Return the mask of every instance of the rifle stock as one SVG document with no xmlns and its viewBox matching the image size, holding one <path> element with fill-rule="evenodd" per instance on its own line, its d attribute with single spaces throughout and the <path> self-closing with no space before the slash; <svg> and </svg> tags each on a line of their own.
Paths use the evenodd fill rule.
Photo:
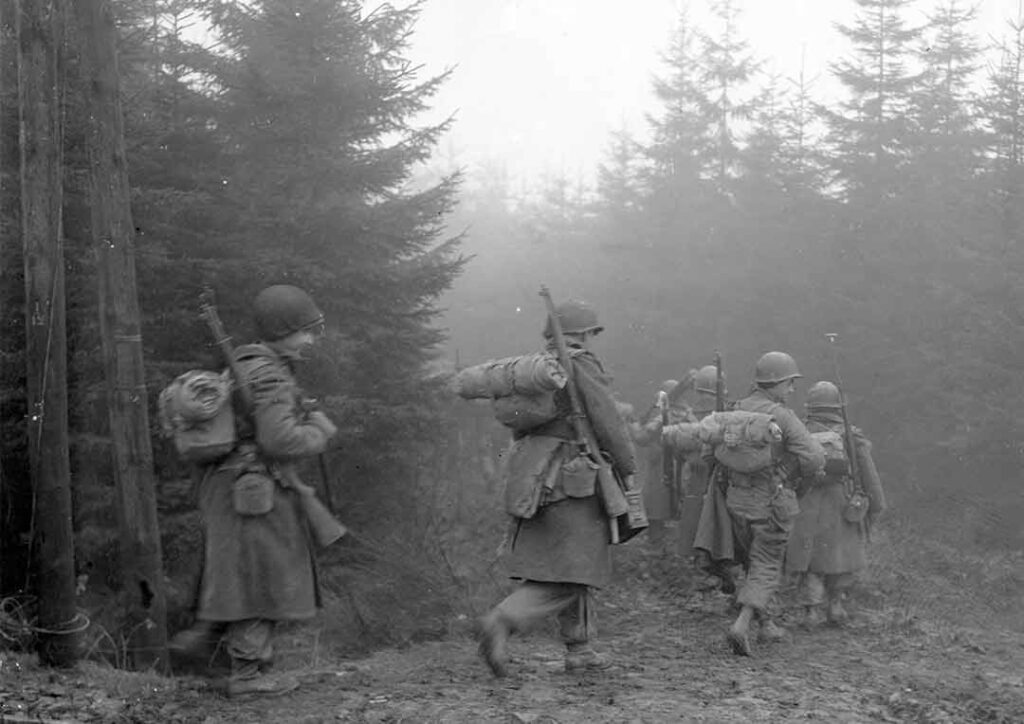
<svg viewBox="0 0 1024 724">
<path fill-rule="evenodd" d="M 597 487 L 606 515 L 609 519 L 610 539 L 612 544 L 623 542 L 646 528 L 648 524 L 639 490 L 629 485 L 628 480 L 621 484 L 607 460 L 602 456 L 596 437 L 585 414 L 576 384 L 572 362 L 555 307 L 547 287 L 542 285 L 540 295 L 544 298 L 560 363 L 568 377 L 567 389 L 572 409 L 571 422 L 579 448 L 597 467 Z"/>
<path fill-rule="evenodd" d="M 300 505 L 306 517 L 312 535 L 318 545 L 324 548 L 347 534 L 347 529 L 317 497 L 314 489 L 299 480 L 294 470 L 277 468 L 280 478 L 285 485 L 295 490 L 299 495 Z M 241 398 L 247 414 L 252 415 L 255 406 L 252 391 L 235 357 L 230 336 L 226 333 L 214 303 L 212 290 L 206 288 L 200 296 L 201 302 L 201 316 L 206 322 L 229 368 L 236 383 L 235 387 Z M 321 456 L 321 473 L 325 473 L 324 463 Z"/>
</svg>

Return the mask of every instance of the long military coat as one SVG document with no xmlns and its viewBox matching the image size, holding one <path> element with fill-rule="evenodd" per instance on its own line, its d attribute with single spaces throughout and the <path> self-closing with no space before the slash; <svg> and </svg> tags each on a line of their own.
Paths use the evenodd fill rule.
<svg viewBox="0 0 1024 724">
<path fill-rule="evenodd" d="M 664 476 L 661 415 L 659 409 L 655 408 L 647 414 L 646 419 L 628 424 L 628 429 L 635 444 L 638 448 L 638 478 L 641 486 L 645 508 L 650 521 L 678 519 L 679 511 L 672 509 L 672 496 L 670 486 L 666 484 Z M 674 457 L 676 478 L 672 484 L 685 486 L 692 476 L 685 456 L 677 453 Z M 669 424 L 698 421 L 687 406 L 676 406 L 669 408 Z M 681 490 L 680 495 L 686 492 Z"/>
<path fill-rule="evenodd" d="M 550 489 L 536 514 L 529 518 L 513 518 L 510 538 L 508 564 L 510 577 L 524 580 L 572 583 L 601 587 L 608 583 L 611 573 L 609 520 L 603 510 L 593 482 L 587 485 L 578 480 L 571 482 L 563 475 L 561 465 L 577 455 L 570 421 L 571 409 L 567 392 L 563 390 L 556 395 L 559 418 L 526 432 L 517 434 L 509 455 L 528 457 L 549 456 L 542 467 L 555 471 Z M 634 447 L 611 392 L 611 378 L 593 352 L 574 345 L 572 351 L 573 374 L 581 400 L 603 453 L 607 455 L 616 473 L 623 476 L 636 474 Z M 522 470 L 528 467 L 509 459 L 506 471 Z M 505 484 L 514 484 L 519 481 L 507 480 Z"/>
<path fill-rule="evenodd" d="M 810 485 L 807 492 L 800 498 L 800 509 L 788 545 L 786 563 L 787 573 L 812 572 L 822 574 L 852 573 L 866 567 L 866 544 L 864 532 L 858 524 L 845 521 L 842 514 L 846 501 L 843 480 L 827 479 Z M 885 500 L 881 482 L 871 454 L 871 443 L 858 428 L 851 426 L 863 490 L 870 500 L 869 524 L 885 509 Z M 832 413 L 818 414 L 808 417 L 806 424 L 810 432 L 834 431 L 842 435 L 844 430 L 841 415 Z"/>
<path fill-rule="evenodd" d="M 255 406 L 249 424 L 240 420 L 243 442 L 228 458 L 206 470 L 199 487 L 199 504 L 204 526 L 204 563 L 196 618 L 211 621 L 236 621 L 253 618 L 276 620 L 304 619 L 315 615 L 319 602 L 313 555 L 305 521 L 296 492 L 275 481 L 273 488 L 273 509 L 263 515 L 241 515 L 234 510 L 232 484 L 244 471 L 257 472 L 272 476 L 274 465 L 284 471 L 299 458 L 324 451 L 329 433 L 308 420 L 300 405 L 301 394 L 288 362 L 266 346 L 257 344 L 237 348 L 236 357 L 253 393 Z"/>
</svg>

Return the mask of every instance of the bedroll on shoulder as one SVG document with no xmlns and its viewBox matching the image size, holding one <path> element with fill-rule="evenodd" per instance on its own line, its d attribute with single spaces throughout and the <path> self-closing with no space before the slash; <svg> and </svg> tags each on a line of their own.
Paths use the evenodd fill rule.
<svg viewBox="0 0 1024 724">
<path fill-rule="evenodd" d="M 662 432 L 662 442 L 674 451 L 685 453 L 699 452 L 702 447 L 702 441 L 700 437 L 700 422 L 683 422 L 666 426 Z"/>
<path fill-rule="evenodd" d="M 460 371 L 455 378 L 456 392 L 465 399 L 498 398 L 516 395 L 533 396 L 554 392 L 565 387 L 568 378 L 555 356 L 548 353 L 535 353 L 526 355 L 493 360 Z"/>
<path fill-rule="evenodd" d="M 229 369 L 221 373 L 203 370 L 191 370 L 178 377 L 160 393 L 158 400 L 158 416 L 164 435 L 172 438 L 178 455 L 188 463 L 206 463 L 216 461 L 231 452 L 238 442 L 233 409 L 231 403 L 232 379 Z"/>
<path fill-rule="evenodd" d="M 773 444 L 782 442 L 782 431 L 771 414 L 739 410 L 713 412 L 699 422 L 699 436 L 703 442 L 713 446 L 715 458 L 723 465 L 731 470 L 743 473 L 754 473 L 769 467 L 774 463 Z"/>
</svg>

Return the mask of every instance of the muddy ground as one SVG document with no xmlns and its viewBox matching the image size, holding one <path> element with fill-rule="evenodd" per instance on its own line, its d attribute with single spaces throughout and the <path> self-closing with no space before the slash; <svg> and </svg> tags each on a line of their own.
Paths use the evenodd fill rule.
<svg viewBox="0 0 1024 724">
<path fill-rule="evenodd" d="M 467 616 L 455 622 L 450 638 L 379 651 L 363 659 L 311 660 L 308 638 L 293 636 L 279 666 L 298 673 L 304 685 L 296 692 L 276 698 L 241 702 L 225 699 L 216 681 L 187 675 L 176 679 L 125 673 L 87 662 L 68 672 L 41 671 L 28 656 L 0 655 L 0 722 L 173 722 L 177 723 L 326 722 L 748 722 L 793 720 L 832 722 L 1024 722 L 1024 633 L 993 626 L 981 629 L 925 618 L 904 607 L 857 605 L 853 621 L 845 627 L 804 630 L 784 614 L 789 631 L 785 642 L 760 646 L 751 659 L 732 656 L 722 636 L 731 617 L 728 601 L 718 593 L 683 593 L 634 578 L 604 593 L 598 603 L 601 648 L 614 656 L 616 666 L 605 672 L 576 676 L 562 672 L 562 649 L 547 629 L 513 641 L 511 676 L 497 681 L 478 659 Z"/>
</svg>

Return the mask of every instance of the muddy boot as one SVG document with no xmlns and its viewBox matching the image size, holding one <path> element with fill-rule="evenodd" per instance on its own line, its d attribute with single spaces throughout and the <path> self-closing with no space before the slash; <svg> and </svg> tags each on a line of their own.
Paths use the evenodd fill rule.
<svg viewBox="0 0 1024 724">
<path fill-rule="evenodd" d="M 612 665 L 610 657 L 603 653 L 598 653 L 588 644 L 570 644 L 567 648 L 567 652 L 565 656 L 565 671 L 569 673 L 575 673 L 589 671 L 596 671 L 608 669 Z"/>
<path fill-rule="evenodd" d="M 734 654 L 742 656 L 751 656 L 752 652 L 749 637 L 749 631 L 750 623 L 753 613 L 753 609 L 749 606 L 744 605 L 739 615 L 727 634 L 726 638 Z"/>
<path fill-rule="evenodd" d="M 842 600 L 840 596 L 835 596 L 830 598 L 827 611 L 827 620 L 830 625 L 837 626 L 841 626 L 848 622 L 849 615 L 842 604 Z"/>
<path fill-rule="evenodd" d="M 806 605 L 804 609 L 803 615 L 800 622 L 801 627 L 809 630 L 819 627 L 826 621 L 820 605 Z"/>
<path fill-rule="evenodd" d="M 786 636 L 786 631 L 770 618 L 762 618 L 758 639 L 759 641 L 765 643 L 777 643 L 783 641 Z"/>
<path fill-rule="evenodd" d="M 293 691 L 299 687 L 298 679 L 290 675 L 272 675 L 260 673 L 259 662 L 234 660 L 232 667 L 232 672 L 227 683 L 227 694 L 230 698 L 235 699 L 264 696 L 269 697 L 282 695 Z"/>
<path fill-rule="evenodd" d="M 507 673 L 508 660 L 507 645 L 510 632 L 508 626 L 497 611 L 493 611 L 480 619 L 479 646 L 478 650 L 480 655 L 496 677 L 505 677 Z"/>
</svg>

